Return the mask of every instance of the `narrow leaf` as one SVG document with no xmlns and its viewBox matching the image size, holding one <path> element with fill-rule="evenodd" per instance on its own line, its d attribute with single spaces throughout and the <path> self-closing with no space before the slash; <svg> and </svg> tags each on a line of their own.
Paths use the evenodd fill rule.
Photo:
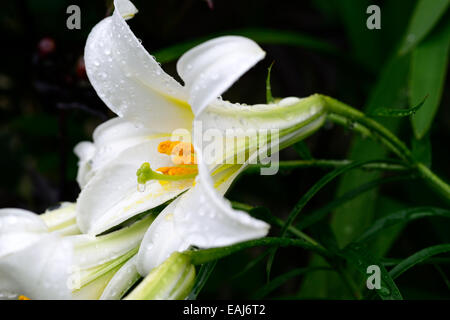
<svg viewBox="0 0 450 320">
<path fill-rule="evenodd" d="M 429 95 L 429 99 L 424 103 L 423 107 L 414 114 L 411 120 L 415 137 L 420 140 L 428 132 L 430 128 L 441 101 L 447 70 L 449 49 L 450 45 L 450 20 L 445 24 L 440 26 L 413 51 L 411 64 L 410 81 L 410 103 L 415 104 L 425 95 Z"/>
<path fill-rule="evenodd" d="M 319 191 L 325 186 L 339 176 L 355 168 L 360 167 L 366 164 L 371 163 L 377 162 L 377 160 L 369 160 L 367 161 L 355 161 L 349 164 L 342 167 L 336 169 L 329 173 L 324 176 L 309 189 L 300 199 L 294 207 L 287 219 L 280 232 L 280 236 L 283 237 L 291 226 L 294 221 L 303 208 L 315 194 Z M 266 269 L 267 273 L 267 278 L 269 278 L 272 264 L 276 253 L 277 248 L 273 248 L 268 261 Z"/>
<path fill-rule="evenodd" d="M 394 108 L 389 108 L 381 107 L 377 108 L 368 114 L 371 116 L 395 117 L 403 117 L 415 114 L 423 105 L 427 99 L 428 97 L 429 96 L 425 96 L 419 104 L 413 107 L 409 108 L 402 109 Z"/>
<path fill-rule="evenodd" d="M 217 263 L 217 260 L 202 265 L 196 277 L 196 282 L 195 282 L 191 292 L 188 296 L 187 300 L 195 300 L 200 292 L 203 288 L 213 271 Z"/>
<path fill-rule="evenodd" d="M 406 223 L 420 218 L 438 216 L 443 217 L 450 218 L 450 211 L 443 209 L 431 207 L 419 207 L 417 208 L 411 208 L 398 211 L 383 217 L 375 221 L 356 241 L 358 242 L 362 242 L 366 241 L 371 238 L 379 232 L 391 226 L 402 223 Z"/>
<path fill-rule="evenodd" d="M 266 103 L 268 104 L 274 102 L 274 99 L 272 95 L 271 86 L 271 70 L 273 66 L 274 62 L 272 62 L 268 69 L 268 71 L 266 81 Z"/>
<path fill-rule="evenodd" d="M 276 277 L 261 288 L 257 290 L 252 299 L 262 299 L 266 297 L 270 293 L 275 290 L 282 285 L 287 281 L 292 278 L 309 272 L 320 271 L 326 270 L 333 271 L 333 269 L 326 267 L 309 267 L 303 268 L 294 269 L 290 271 Z"/>
<path fill-rule="evenodd" d="M 294 150 L 298 153 L 301 158 L 305 160 L 313 160 L 313 158 L 310 152 L 308 147 L 304 141 L 299 141 L 293 145 Z"/>
<path fill-rule="evenodd" d="M 440 244 L 442 245 L 437 245 L 423 249 L 419 251 L 405 259 L 401 262 L 389 272 L 390 276 L 394 279 L 417 264 L 422 262 L 435 255 L 443 253 L 450 252 L 450 244 Z"/>
<path fill-rule="evenodd" d="M 418 0 L 411 19 L 402 45 L 399 52 L 403 55 L 423 40 L 429 32 L 430 32 L 446 11 L 450 2 L 449 0 Z"/>
<path fill-rule="evenodd" d="M 380 268 L 381 276 L 380 282 L 381 288 L 376 290 L 376 292 L 382 300 L 401 300 L 403 299 L 399 290 L 393 280 L 393 278 L 387 271 L 382 264 L 369 253 L 366 247 L 355 243 L 351 243 L 341 251 L 341 255 L 354 267 L 361 273 L 366 280 L 367 278 L 367 268 L 372 265 L 376 265 Z"/>
<path fill-rule="evenodd" d="M 424 164 L 429 168 L 431 167 L 432 159 L 431 139 L 429 134 L 428 134 L 419 140 L 415 137 L 414 136 L 411 140 L 412 150 L 413 157 L 418 161 Z"/>
<path fill-rule="evenodd" d="M 238 278 L 246 273 L 254 267 L 260 262 L 268 255 L 270 251 L 268 250 L 267 250 L 263 252 L 265 253 L 260 254 L 257 258 L 253 259 L 244 266 L 240 271 L 231 278 L 233 279 Z"/>
<path fill-rule="evenodd" d="M 297 229 L 302 230 L 320 221 L 326 217 L 332 210 L 361 195 L 370 190 L 377 187 L 382 184 L 398 181 L 409 179 L 411 178 L 411 175 L 401 175 L 390 177 L 386 177 L 375 179 L 369 182 L 363 184 L 358 187 L 347 192 L 341 196 L 332 201 L 328 203 L 324 206 L 306 215 L 303 215 L 300 220 L 296 226 Z"/>
</svg>

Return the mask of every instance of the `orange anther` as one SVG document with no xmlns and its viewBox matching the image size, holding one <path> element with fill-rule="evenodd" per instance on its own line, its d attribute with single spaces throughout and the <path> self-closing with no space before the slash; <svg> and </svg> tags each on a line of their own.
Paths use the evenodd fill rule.
<svg viewBox="0 0 450 320">
<path fill-rule="evenodd" d="M 20 295 L 18 298 L 18 300 L 31 300 L 31 299 L 23 295 Z"/>
<path fill-rule="evenodd" d="M 169 155 L 171 154 L 173 149 L 176 145 L 180 143 L 180 141 L 172 141 L 169 140 L 161 142 L 158 146 L 158 152 Z"/>
<path fill-rule="evenodd" d="M 157 171 L 161 172 L 163 174 L 173 176 L 181 176 L 186 175 L 199 173 L 196 166 L 193 167 L 162 167 L 157 169 Z"/>
<path fill-rule="evenodd" d="M 176 165 L 185 164 L 196 164 L 194 153 L 194 148 L 192 144 L 187 142 L 175 141 L 163 141 L 158 146 L 158 152 L 172 156 L 172 160 Z"/>
</svg>

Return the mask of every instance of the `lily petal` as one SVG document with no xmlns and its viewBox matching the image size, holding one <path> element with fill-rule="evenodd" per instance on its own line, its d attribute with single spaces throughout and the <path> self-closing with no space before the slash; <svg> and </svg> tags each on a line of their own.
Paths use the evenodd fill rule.
<svg viewBox="0 0 450 320">
<path fill-rule="evenodd" d="M 120 116 L 139 123 L 145 123 L 156 131 L 170 132 L 178 128 L 190 128 L 193 116 L 187 101 L 187 94 L 185 89 L 174 79 L 163 71 L 157 62 L 144 48 L 128 26 L 124 18 L 130 18 L 136 11 L 129 0 L 114 0 L 115 10 L 112 16 L 104 19 L 93 28 L 87 40 L 84 56 L 87 74 L 91 83 L 100 97 L 110 109 Z"/>
<path fill-rule="evenodd" d="M 320 96 L 313 96 L 303 99 L 292 97 L 283 99 L 276 103 L 271 104 L 243 105 L 221 100 L 214 101 L 195 119 L 193 128 L 196 144 L 201 146 L 195 149 L 212 150 L 223 150 L 223 153 L 209 152 L 204 152 L 205 159 L 208 164 L 215 164 L 230 163 L 231 158 L 245 159 L 246 144 L 250 144 L 252 148 L 256 148 L 258 140 L 257 134 L 271 133 L 273 129 L 278 135 L 278 143 L 281 147 L 285 142 L 292 143 L 311 134 L 325 122 L 325 111 Z M 223 137 L 219 139 L 211 139 L 212 143 L 204 144 L 209 136 Z M 253 141 L 247 141 L 249 137 Z M 198 140 L 203 138 L 205 141 Z"/>
<path fill-rule="evenodd" d="M 78 170 L 76 179 L 80 187 L 83 188 L 88 182 L 92 176 L 92 171 L 91 160 L 95 153 L 95 147 L 93 143 L 86 141 L 82 141 L 76 145 L 74 149 L 74 153 L 76 154 L 79 159 L 78 164 Z"/>
<path fill-rule="evenodd" d="M 292 97 L 285 98 L 276 103 L 267 104 L 244 105 L 221 100 L 217 100 L 210 104 L 195 120 L 202 123 L 202 130 L 217 129 L 224 131 L 228 129 L 276 129 L 281 130 L 294 127 L 299 124 L 302 124 L 318 117 L 324 115 L 325 111 L 320 97 L 316 96 L 312 96 L 303 99 Z"/>
<path fill-rule="evenodd" d="M 81 142 L 75 147 L 74 151 L 80 159 L 77 179 L 82 189 L 95 174 L 99 170 L 113 160 L 123 151 L 134 146 L 152 139 L 160 137 L 170 137 L 171 133 L 159 133 L 145 126 L 139 126 L 127 120 L 118 117 L 109 120 L 101 124 L 94 130 L 93 137 L 94 143 L 86 142 Z"/>
<path fill-rule="evenodd" d="M 265 236 L 270 226 L 264 222 L 253 218 L 245 212 L 232 209 L 231 204 L 214 189 L 212 179 L 206 166 L 201 159 L 201 152 L 198 152 L 199 160 L 199 174 L 197 178 L 196 185 L 174 201 L 161 212 L 147 231 L 139 249 L 137 266 L 140 274 L 144 276 L 167 259 L 175 251 L 181 252 L 193 245 L 201 248 L 218 247 Z M 226 192 L 225 188 L 221 188 L 220 192 Z M 225 181 L 226 186 L 231 185 Z M 236 177 L 233 173 L 232 178 Z"/>
<path fill-rule="evenodd" d="M 39 240 L 48 230 L 48 228 L 38 215 L 27 210 L 12 208 L 7 208 L 3 209 L 0 209 L 0 257 L 2 257 L 16 251 L 24 248 Z"/>
<path fill-rule="evenodd" d="M 168 156 L 158 153 L 156 146 L 166 138 L 155 138 L 127 149 L 120 153 L 115 159 L 98 171 L 81 192 L 77 201 L 77 222 L 81 232 L 96 235 L 109 229 L 137 214 L 160 205 L 181 193 L 192 185 L 194 179 L 188 179 L 177 181 L 169 181 L 164 183 L 154 180 L 148 182 L 142 192 L 137 191 L 136 172 L 143 162 L 149 162 L 154 170 L 158 168 L 173 165 Z"/>
<path fill-rule="evenodd" d="M 135 248 L 139 245 L 146 231 L 155 218 L 150 215 L 129 226 L 107 234 L 105 235 L 94 237 L 95 236 L 85 235 L 74 236 L 70 239 L 73 243 L 75 250 L 74 260 L 76 265 L 83 269 L 87 269 L 93 267 L 109 262 L 125 254 Z"/>
<path fill-rule="evenodd" d="M 121 299 L 124 295 L 134 284 L 137 280 L 141 278 L 139 273 L 137 272 L 136 263 L 136 256 L 134 256 L 123 265 L 116 273 L 110 281 L 109 281 L 100 298 L 100 300 L 117 300 Z"/>
<path fill-rule="evenodd" d="M 239 36 L 224 36 L 207 41 L 200 45 L 186 52 L 177 62 L 177 72 L 183 80 L 189 92 L 189 102 L 195 115 L 199 115 L 207 105 L 218 97 L 224 92 L 248 70 L 265 56 L 265 52 L 253 41 L 247 38 Z"/>
<path fill-rule="evenodd" d="M 69 277 L 72 255 L 71 241 L 67 241 L 56 234 L 44 234 L 39 240 L 23 249 L 14 252 L 5 256 L 0 257 L 0 297 L 10 298 L 14 299 L 19 295 L 24 295 L 32 299 L 71 299 L 71 292 L 67 283 Z"/>
<path fill-rule="evenodd" d="M 76 223 L 76 204 L 68 202 L 61 203 L 59 208 L 47 211 L 39 216 L 44 221 L 48 228 L 52 232 L 56 232 L 61 235 L 72 235 L 81 234 Z"/>
</svg>

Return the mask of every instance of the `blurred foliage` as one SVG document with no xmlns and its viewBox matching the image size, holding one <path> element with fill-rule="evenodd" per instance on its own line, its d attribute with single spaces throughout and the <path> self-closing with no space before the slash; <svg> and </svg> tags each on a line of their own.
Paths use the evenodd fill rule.
<svg viewBox="0 0 450 320">
<path fill-rule="evenodd" d="M 410 144 L 414 153 L 444 179 L 450 180 L 449 152 L 450 122 L 448 67 L 449 23 L 448 0 L 319 0 L 297 1 L 249 0 L 211 0 L 212 8 L 204 0 L 134 0 L 141 13 L 128 22 L 148 51 L 164 63 L 165 70 L 177 78 L 174 61 L 187 49 L 204 40 L 220 34 L 241 34 L 255 39 L 267 53 L 267 57 L 225 94 L 224 99 L 248 103 L 265 103 L 267 68 L 274 62 L 271 72 L 271 90 L 274 97 L 306 96 L 316 92 L 329 95 L 367 112 L 380 108 L 401 108 L 418 105 L 425 95 L 429 95 L 423 106 L 409 118 L 376 118 Z M 40 212 L 60 201 L 75 201 L 79 191 L 76 181 L 77 160 L 72 150 L 77 142 L 90 139 L 94 127 L 113 115 L 97 96 L 87 79 L 82 59 L 84 44 L 91 28 L 112 11 L 112 1 L 19 0 L 1 2 L 0 19 L 3 40 L 0 75 L 0 138 L 2 178 L 0 182 L 0 207 L 21 207 Z M 267 248 L 252 248 L 223 259 L 216 265 L 202 268 L 211 275 L 198 298 L 347 298 L 352 296 L 338 274 L 320 258 L 301 248 L 280 248 L 273 263 L 270 282 L 266 277 Z M 305 227 L 307 233 L 341 247 L 357 239 L 374 221 L 406 208 L 421 206 L 445 207 L 449 206 L 418 180 L 387 179 L 392 173 L 354 170 L 329 184 L 308 202 L 299 218 L 315 212 L 366 183 L 381 181 L 328 209 L 320 223 Z M 228 194 L 228 198 L 255 206 L 267 207 L 277 218 L 285 220 L 297 201 L 327 172 L 323 168 L 285 170 L 275 176 L 243 175 Z M 432 217 L 391 226 L 368 242 L 368 252 L 381 261 L 388 258 L 403 259 L 410 256 L 398 269 L 415 259 L 414 252 L 442 252 L 432 246 L 450 242 L 450 223 L 441 216 Z M 378 159 L 390 155 L 378 143 L 356 136 L 346 129 L 330 125 L 302 143 L 281 152 L 281 160 L 310 159 Z M 395 280 L 403 298 L 450 298 L 448 282 L 448 261 L 435 268 L 432 264 L 422 263 Z M 68 30 L 65 25 L 67 5 L 78 3 L 82 10 L 81 30 Z M 382 30 L 368 30 L 366 9 L 369 4 L 379 4 L 382 14 Z M 275 226 L 270 233 L 277 236 L 281 229 Z M 350 270 L 351 277 L 358 279 L 357 270 Z M 353 248 L 348 257 L 362 250 Z"/>
</svg>

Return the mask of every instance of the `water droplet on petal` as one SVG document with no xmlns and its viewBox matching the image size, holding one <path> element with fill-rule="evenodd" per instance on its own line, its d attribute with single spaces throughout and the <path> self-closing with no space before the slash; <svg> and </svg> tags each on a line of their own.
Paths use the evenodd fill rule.
<svg viewBox="0 0 450 320">
<path fill-rule="evenodd" d="M 146 188 L 146 184 L 141 184 L 140 182 L 137 186 L 137 191 L 140 192 L 144 192 Z"/>
</svg>

